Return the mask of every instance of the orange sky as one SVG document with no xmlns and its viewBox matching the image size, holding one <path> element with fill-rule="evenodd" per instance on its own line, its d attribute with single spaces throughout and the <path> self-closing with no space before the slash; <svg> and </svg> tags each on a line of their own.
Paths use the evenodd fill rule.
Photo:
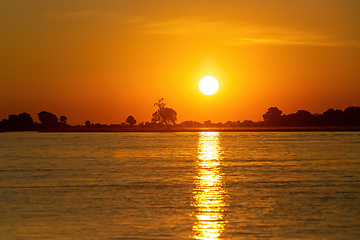
<svg viewBox="0 0 360 240">
<path fill-rule="evenodd" d="M 157 109 L 152 105 L 162 96 L 168 105 L 177 111 L 179 122 L 187 120 L 222 122 L 250 119 L 259 120 L 269 107 L 276 106 L 286 114 L 302 109 L 319 114 L 330 108 L 345 108 L 352 105 L 360 106 L 360 1 L 356 0 L 298 0 L 289 1 L 247 0 L 193 0 L 189 1 L 147 0 L 110 0 L 102 1 L 74 0 L 70 1 L 26 0 L 1 1 L 0 8 L 0 119 L 7 118 L 9 114 L 30 113 L 37 122 L 37 112 L 47 110 L 59 116 L 66 115 L 70 124 L 84 124 L 86 120 L 96 123 L 123 123 L 128 115 L 133 115 L 138 122 L 150 121 L 152 113 Z M 205 75 L 212 75 L 220 81 L 219 93 L 208 97 L 198 91 L 198 81 Z"/>
</svg>

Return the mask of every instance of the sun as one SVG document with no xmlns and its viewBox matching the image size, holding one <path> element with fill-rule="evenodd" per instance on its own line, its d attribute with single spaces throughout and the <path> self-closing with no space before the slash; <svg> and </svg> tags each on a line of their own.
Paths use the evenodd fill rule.
<svg viewBox="0 0 360 240">
<path fill-rule="evenodd" d="M 216 78 L 215 78 L 211 76 L 206 76 L 202 78 L 199 83 L 199 89 L 203 94 L 208 95 L 212 95 L 216 93 L 218 91 L 219 87 L 219 83 Z"/>
</svg>

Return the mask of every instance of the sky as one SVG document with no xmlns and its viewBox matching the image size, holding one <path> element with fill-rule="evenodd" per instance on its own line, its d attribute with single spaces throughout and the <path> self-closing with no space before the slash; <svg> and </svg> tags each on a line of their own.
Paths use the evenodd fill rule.
<svg viewBox="0 0 360 240">
<path fill-rule="evenodd" d="M 61 0 L 56 1 L 40 0 L 0 0 L 0 119 L 6 119 L 9 114 L 30 113 L 36 122 L 38 113 L 45 110 L 58 116 L 65 115 L 69 124 L 83 124 L 88 120 L 94 123 L 118 124 L 125 121 L 128 115 L 133 115 L 138 123 L 149 121 L 156 110 L 154 103 L 161 98 L 178 113 L 178 123 L 187 120 L 221 122 L 243 120 L 259 121 L 270 106 L 276 106 L 286 114 L 302 109 L 319 114 L 330 108 L 341 109 L 351 106 L 360 106 L 360 0 L 228 0 L 181 0 Z M 201 93 L 198 88 L 198 81 L 205 76 L 212 76 L 218 79 L 220 85 L 218 93 L 209 96 Z"/>
</svg>

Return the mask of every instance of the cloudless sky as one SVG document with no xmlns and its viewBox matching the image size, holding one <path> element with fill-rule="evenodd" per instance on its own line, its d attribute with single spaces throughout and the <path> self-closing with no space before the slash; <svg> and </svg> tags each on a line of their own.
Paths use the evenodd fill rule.
<svg viewBox="0 0 360 240">
<path fill-rule="evenodd" d="M 302 109 L 319 114 L 330 108 L 344 109 L 350 106 L 360 106 L 360 1 L 356 0 L 225 0 L 221 1 L 209 0 L 174 1 L 162 0 L 63 0 L 59 1 L 37 0 L 0 0 L 0 119 L 6 119 L 9 114 L 30 113 L 36 121 L 38 112 L 45 110 L 60 116 L 67 115 L 69 124 L 84 124 L 86 120 L 96 123 L 123 123 L 128 115 L 133 115 L 138 122 L 150 121 L 152 113 L 157 109 L 153 105 L 160 97 L 178 113 L 178 122 L 188 120 L 221 122 L 250 119 L 259 121 L 269 107 L 276 106 L 287 114 Z M 207 74 L 219 79 L 220 87 L 218 93 L 208 97 L 198 91 L 198 81 Z"/>
</svg>

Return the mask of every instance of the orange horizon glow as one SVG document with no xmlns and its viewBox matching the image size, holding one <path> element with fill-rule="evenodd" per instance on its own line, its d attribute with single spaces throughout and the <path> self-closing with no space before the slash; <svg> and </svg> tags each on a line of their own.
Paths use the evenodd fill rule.
<svg viewBox="0 0 360 240">
<path fill-rule="evenodd" d="M 360 1 L 277 1 L 273 3 L 266 1 L 191 1 L 171 2 L 160 0 L 119 1 L 91 2 L 76 0 L 73 4 L 65 2 L 51 2 L 38 0 L 31 3 L 12 1 L 5 2 L 0 10 L 2 18 L 0 43 L 0 120 L 7 118 L 9 114 L 29 113 L 37 121 L 37 113 L 45 110 L 60 116 L 67 115 L 69 124 L 83 124 L 88 120 L 94 123 L 115 124 L 124 122 L 128 115 L 134 116 L 138 123 L 150 121 L 156 100 L 164 97 L 166 104 L 177 112 L 179 123 L 186 120 L 219 122 L 251 120 L 258 121 L 270 106 L 276 106 L 286 114 L 305 109 L 313 113 L 321 113 L 330 108 L 340 109 L 360 105 L 360 32 L 353 29 L 359 29 L 360 16 L 356 10 L 360 8 Z M 198 81 L 205 76 L 212 76 L 219 80 L 220 87 L 217 93 L 209 97 L 199 92 Z"/>
</svg>

